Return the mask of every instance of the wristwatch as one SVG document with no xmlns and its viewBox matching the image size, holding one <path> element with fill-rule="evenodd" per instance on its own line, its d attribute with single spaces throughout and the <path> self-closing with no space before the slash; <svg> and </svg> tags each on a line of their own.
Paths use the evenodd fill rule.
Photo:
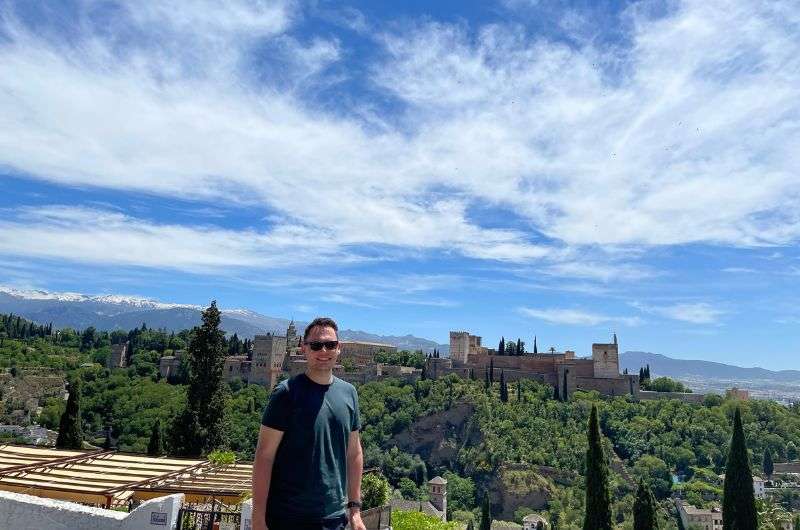
<svg viewBox="0 0 800 530">
<path fill-rule="evenodd" d="M 363 504 L 359 501 L 354 501 L 350 500 L 346 505 L 347 509 L 356 508 L 361 509 Z"/>
</svg>

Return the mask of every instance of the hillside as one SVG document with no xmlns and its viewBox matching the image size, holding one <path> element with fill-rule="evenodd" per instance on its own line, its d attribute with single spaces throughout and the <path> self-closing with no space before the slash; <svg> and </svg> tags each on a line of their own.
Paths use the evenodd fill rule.
<svg viewBox="0 0 800 530">
<path fill-rule="evenodd" d="M 388 380 L 359 385 L 365 466 L 378 468 L 407 499 L 423 499 L 428 477 L 445 475 L 451 495 L 448 503 L 454 514 L 475 511 L 482 491 L 489 491 L 493 512 L 509 520 L 533 508 L 558 521 L 560 530 L 579 530 L 583 507 L 581 474 L 586 443 L 586 423 L 592 404 L 598 405 L 607 453 L 622 460 L 614 466 L 635 478 L 648 481 L 666 508 L 672 488 L 672 473 L 692 479 L 681 486 L 687 499 L 702 505 L 718 485 L 713 483 L 725 466 L 732 411 L 740 405 L 754 467 L 758 467 L 767 448 L 778 462 L 797 458 L 800 441 L 800 407 L 787 408 L 770 401 L 737 402 L 716 397 L 699 406 L 672 400 L 631 402 L 624 398 L 602 398 L 595 393 L 576 392 L 569 403 L 554 399 L 551 387 L 532 381 L 509 384 L 508 402 L 501 401 L 498 383 L 464 380 L 452 375 L 436 381 L 426 380 L 411 384 Z M 15 389 L 42 382 L 33 375 L 45 368 L 50 377 L 80 376 L 84 382 L 82 409 L 83 430 L 94 443 L 101 443 L 103 430 L 109 426 L 118 449 L 143 452 L 156 419 L 164 426 L 178 425 L 175 419 L 185 400 L 186 386 L 179 380 L 161 381 L 157 369 L 159 358 L 184 345 L 189 336 L 184 331 L 174 336 L 155 329 L 134 329 L 126 335 L 132 340 L 133 356 L 130 368 L 109 371 L 102 368 L 111 337 L 104 333 L 78 335 L 67 330 L 55 335 L 46 328 L 15 325 L 9 338 L 0 338 L 0 368 L 10 368 L 2 379 L 5 411 L 14 409 L 21 396 Z M 230 447 L 243 458 L 251 458 L 268 393 L 263 387 L 232 382 L 225 406 Z M 36 397 L 39 410 L 29 408 L 32 421 L 54 428 L 64 408 L 64 399 L 42 390 Z M 614 514 L 622 522 L 630 519 L 632 492 L 627 478 L 612 473 Z M 62 386 L 48 382 L 48 388 L 58 392 Z M 662 529 L 671 530 L 675 524 L 665 520 Z M 23 329 L 29 338 L 13 338 Z M 4 421 L 15 421 L 13 412 Z"/>
</svg>

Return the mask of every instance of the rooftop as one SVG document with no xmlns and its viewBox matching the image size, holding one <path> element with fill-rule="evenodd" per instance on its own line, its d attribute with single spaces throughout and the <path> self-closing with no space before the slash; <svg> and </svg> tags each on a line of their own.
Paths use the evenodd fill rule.
<svg viewBox="0 0 800 530">
<path fill-rule="evenodd" d="M 0 445 L 0 490 L 23 493 L 44 497 L 112 507 L 124 505 L 131 498 L 144 500 L 172 493 L 184 493 L 191 502 L 201 502 L 213 498 L 229 502 L 234 501 L 251 488 L 251 464 L 243 463 L 217 467 L 206 460 L 147 456 L 108 450 L 67 450 L 8 444 Z"/>
</svg>

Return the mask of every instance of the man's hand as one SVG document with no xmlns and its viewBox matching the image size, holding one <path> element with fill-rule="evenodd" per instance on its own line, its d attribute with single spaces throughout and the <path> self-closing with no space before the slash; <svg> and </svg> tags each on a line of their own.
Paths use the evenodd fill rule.
<svg viewBox="0 0 800 530">
<path fill-rule="evenodd" d="M 351 530 L 366 530 L 365 524 L 363 523 L 360 510 L 355 510 L 351 512 L 350 518 L 350 522 Z"/>
<path fill-rule="evenodd" d="M 267 519 L 262 512 L 260 515 L 253 512 L 253 519 L 250 523 L 252 526 L 252 530 L 270 530 L 267 527 Z"/>
</svg>

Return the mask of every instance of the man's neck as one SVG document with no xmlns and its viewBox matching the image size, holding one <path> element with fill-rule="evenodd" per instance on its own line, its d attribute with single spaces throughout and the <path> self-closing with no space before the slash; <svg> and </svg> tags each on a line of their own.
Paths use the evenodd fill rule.
<svg viewBox="0 0 800 530">
<path fill-rule="evenodd" d="M 318 384 L 323 385 L 328 385 L 332 383 L 333 379 L 333 375 L 331 370 L 312 370 L 308 369 L 305 373 L 309 379 Z"/>
</svg>

